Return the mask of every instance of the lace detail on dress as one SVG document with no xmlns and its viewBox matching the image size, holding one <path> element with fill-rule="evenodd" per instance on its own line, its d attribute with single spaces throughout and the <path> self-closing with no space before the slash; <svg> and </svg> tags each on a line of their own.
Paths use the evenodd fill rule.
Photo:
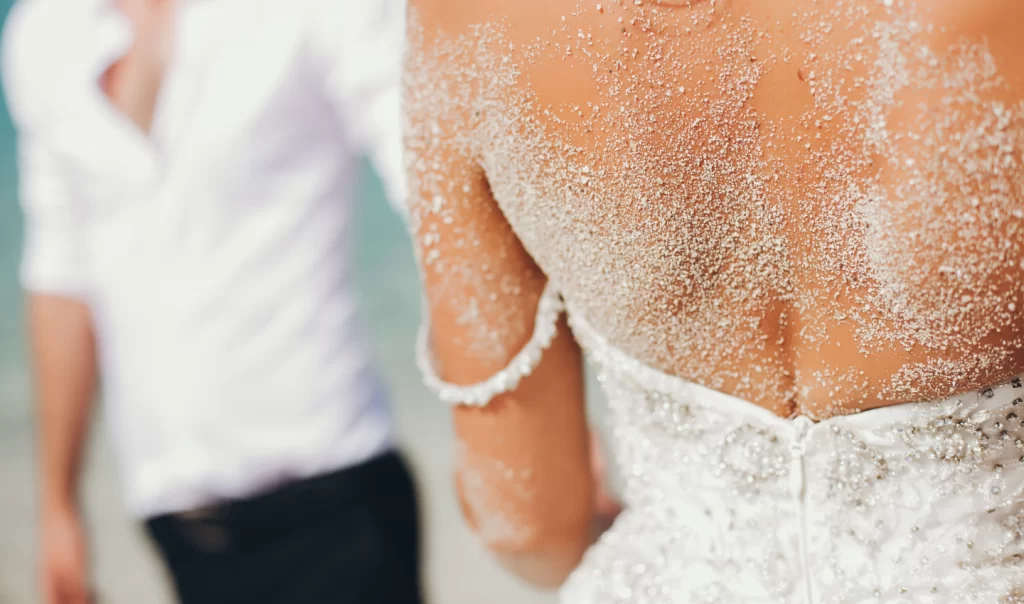
<svg viewBox="0 0 1024 604">
<path fill-rule="evenodd" d="M 598 369 L 598 379 L 607 393 L 616 457 L 625 474 L 627 510 L 591 551 L 561 592 L 565 604 L 718 603 L 908 604 L 953 602 L 979 604 L 1022 602 L 1024 583 L 1024 386 L 1019 378 L 991 388 L 938 401 L 893 406 L 812 423 L 803 417 L 788 421 L 750 403 L 658 371 L 609 344 L 569 304 L 569 324 Z"/>
<path fill-rule="evenodd" d="M 440 400 L 447 403 L 477 406 L 486 406 L 495 396 L 514 390 L 523 378 L 531 373 L 539 363 L 545 350 L 549 347 L 557 331 L 557 322 L 564 308 L 561 298 L 552 281 L 548 281 L 539 301 L 532 336 L 525 346 L 515 355 L 505 368 L 483 381 L 469 385 L 459 385 L 444 381 L 434 369 L 435 365 L 430 348 L 430 334 L 429 313 L 425 312 L 417 343 L 417 361 L 426 386 L 437 394 Z"/>
</svg>

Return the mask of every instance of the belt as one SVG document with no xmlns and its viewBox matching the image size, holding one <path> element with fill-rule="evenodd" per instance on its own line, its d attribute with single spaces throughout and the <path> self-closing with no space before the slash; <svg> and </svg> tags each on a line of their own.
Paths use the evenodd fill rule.
<svg viewBox="0 0 1024 604">
<path fill-rule="evenodd" d="M 294 482 L 251 498 L 225 501 L 195 509 L 158 516 L 147 521 L 147 527 L 154 538 L 171 549 L 182 547 L 195 551 L 215 554 L 254 547 L 288 533 L 296 527 L 307 525 L 328 514 L 344 513 L 345 504 L 368 497 L 409 496 L 411 485 L 404 464 L 396 453 L 390 452 L 363 463 L 326 474 Z"/>
</svg>

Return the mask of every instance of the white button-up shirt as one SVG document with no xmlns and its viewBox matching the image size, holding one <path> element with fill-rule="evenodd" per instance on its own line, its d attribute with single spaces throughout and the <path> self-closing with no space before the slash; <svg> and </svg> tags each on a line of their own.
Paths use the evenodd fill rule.
<svg viewBox="0 0 1024 604">
<path fill-rule="evenodd" d="M 21 275 L 28 291 L 77 297 L 90 306 L 98 336 L 107 418 L 122 467 L 129 506 L 141 517 L 186 510 L 221 500 L 247 496 L 286 482 L 358 463 L 390 448 L 392 436 L 383 389 L 371 363 L 353 289 L 353 189 L 360 154 L 370 154 L 396 200 L 402 196 L 398 97 L 405 6 L 398 0 L 180 0 L 173 48 L 149 135 L 113 107 L 99 85 L 102 75 L 129 48 L 134 31 L 110 0 L 22 0 L 14 7 L 3 35 L 3 73 L 9 106 L 18 130 L 20 195 L 25 217 L 25 245 Z"/>
</svg>

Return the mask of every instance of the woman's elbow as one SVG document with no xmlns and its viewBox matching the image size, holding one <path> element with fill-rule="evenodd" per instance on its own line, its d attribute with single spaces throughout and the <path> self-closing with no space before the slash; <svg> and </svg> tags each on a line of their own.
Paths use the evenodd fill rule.
<svg viewBox="0 0 1024 604">
<path fill-rule="evenodd" d="M 577 566 L 591 541 L 594 512 L 591 499 L 584 494 L 569 496 L 563 493 L 552 505 L 543 505 L 534 498 L 524 497 L 493 498 L 481 497 L 463 485 L 458 488 L 463 517 L 485 545 L 506 568 L 530 584 L 543 588 L 558 588 Z"/>
<path fill-rule="evenodd" d="M 576 568 L 579 564 L 590 543 L 590 528 L 568 530 L 548 531 L 526 544 L 522 544 L 518 547 L 507 547 L 503 544 L 489 543 L 488 547 L 502 565 L 521 579 L 536 587 L 547 589 L 557 589 Z"/>
</svg>

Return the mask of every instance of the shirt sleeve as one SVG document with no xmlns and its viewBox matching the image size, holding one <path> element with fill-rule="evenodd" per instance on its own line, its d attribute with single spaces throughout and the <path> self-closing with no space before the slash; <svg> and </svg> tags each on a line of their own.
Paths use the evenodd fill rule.
<svg viewBox="0 0 1024 604">
<path fill-rule="evenodd" d="M 405 0 L 316 0 L 316 8 L 313 17 L 314 47 L 322 65 L 328 94 L 335 109 L 348 144 L 357 152 L 368 156 L 382 180 L 389 202 L 404 218 L 406 211 L 406 188 L 401 127 L 400 88 L 405 32 Z"/>
<path fill-rule="evenodd" d="M 20 3 L 15 6 L 4 28 L 1 52 L 4 90 L 9 110 L 17 132 L 18 197 L 24 218 L 24 238 L 20 274 L 23 287 L 32 292 L 78 297 L 85 295 L 85 274 L 80 236 L 82 217 L 78 213 L 57 156 L 49 141 L 52 111 L 47 110 L 53 100 L 35 80 L 51 73 L 44 65 L 29 64 L 39 51 L 34 42 L 38 37 L 33 34 L 31 26 L 39 15 L 30 14 L 31 6 Z"/>
<path fill-rule="evenodd" d="M 18 144 L 19 198 L 24 218 L 24 239 L 20 275 L 23 287 L 29 291 L 77 297 L 85 294 L 85 271 L 80 235 L 81 217 L 77 215 L 69 202 L 70 196 L 53 156 L 41 142 L 28 135 L 21 135 Z"/>
</svg>

